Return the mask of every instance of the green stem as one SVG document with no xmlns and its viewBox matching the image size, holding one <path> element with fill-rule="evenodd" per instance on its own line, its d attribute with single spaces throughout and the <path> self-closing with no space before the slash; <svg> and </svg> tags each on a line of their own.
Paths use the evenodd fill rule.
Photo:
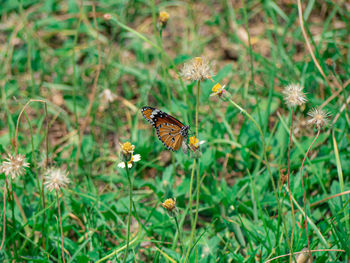
<svg viewBox="0 0 350 263">
<path fill-rule="evenodd" d="M 292 231 L 290 241 L 290 262 L 292 262 L 294 256 L 293 251 L 293 240 L 295 228 L 295 216 L 294 209 L 291 192 L 290 183 L 290 156 L 292 140 L 293 129 L 294 113 L 294 106 L 292 109 L 291 116 L 290 129 L 290 133 L 288 147 L 288 160 L 287 158 L 288 164 L 288 168 L 287 175 L 289 194 L 291 208 L 292 220 Z"/>
<path fill-rule="evenodd" d="M 15 215 L 14 208 L 14 195 L 12 185 L 13 187 L 13 181 L 11 177 L 11 182 L 10 189 L 9 193 L 11 194 L 10 200 L 11 198 L 11 205 L 12 215 L 13 227 L 12 231 L 15 232 L 17 232 L 17 227 Z M 14 254 L 15 254 L 16 262 L 18 261 L 17 247 L 16 240 L 12 239 Z"/>
<path fill-rule="evenodd" d="M 200 85 L 200 81 L 198 81 L 197 86 L 196 102 L 196 121 L 195 119 L 196 127 L 196 134 L 197 140 L 199 136 L 198 135 L 198 128 L 199 124 L 198 126 L 199 120 L 199 99 Z"/>
<path fill-rule="evenodd" d="M 196 206 L 195 217 L 193 221 L 193 217 L 192 212 L 192 208 L 191 209 L 191 224 L 192 228 L 191 233 L 190 242 L 188 246 L 185 258 L 185 263 L 188 261 L 189 256 L 192 249 L 192 246 L 195 234 L 196 226 L 198 218 L 199 199 L 200 187 L 200 180 L 199 159 L 195 159 L 194 158 L 193 168 L 191 177 L 190 190 L 190 202 L 192 202 L 192 197 L 191 199 L 192 193 L 192 188 L 193 178 L 196 161 L 197 160 L 198 160 L 197 168 L 196 173 L 197 171 L 197 181 L 196 202 Z M 200 86 L 200 82 L 199 80 L 197 84 L 196 105 L 195 123 L 196 127 L 196 137 L 198 140 L 198 134 L 199 134 L 198 130 L 199 124 L 199 100 Z"/>
<path fill-rule="evenodd" d="M 129 163 L 125 162 L 125 168 L 126 170 L 129 183 L 129 208 L 127 226 L 127 241 L 126 250 L 125 250 L 123 262 L 125 263 L 128 255 L 129 247 L 130 229 L 131 216 L 132 208 L 132 190 L 133 186 L 132 185 L 132 181 L 130 177 L 130 174 L 128 164 Z"/>
<path fill-rule="evenodd" d="M 317 134 L 309 147 L 304 157 L 300 170 L 301 181 L 302 185 L 303 195 L 304 208 L 305 226 L 307 239 L 308 249 L 309 253 L 311 258 L 310 259 L 311 263 L 312 263 L 312 259 L 311 252 L 310 242 L 308 230 L 308 224 L 307 211 L 306 198 L 306 194 L 303 179 L 303 169 L 305 161 L 308 156 L 309 152 L 311 149 L 313 145 L 319 136 L 320 134 L 320 128 L 318 128 Z"/>
<path fill-rule="evenodd" d="M 76 97 L 77 91 L 77 83 L 76 72 L 75 53 L 75 48 L 77 44 L 78 39 L 78 35 L 82 18 L 82 5 L 80 8 L 80 12 L 78 24 L 76 30 L 74 37 L 73 43 L 72 56 L 73 74 L 73 107 L 75 122 L 75 128 L 79 131 L 78 126 L 79 128 L 77 109 Z"/>
<path fill-rule="evenodd" d="M 180 228 L 178 223 L 177 216 L 173 217 L 175 218 L 175 221 L 176 225 L 179 238 L 181 248 L 181 252 L 182 254 L 185 250 L 184 246 L 182 241 Z"/>
<path fill-rule="evenodd" d="M 61 254 L 63 263 L 65 263 L 64 248 L 64 241 L 63 230 L 61 214 L 59 198 L 59 192 L 56 188 L 56 193 L 57 203 L 59 219 L 60 228 L 61 240 Z"/>
</svg>

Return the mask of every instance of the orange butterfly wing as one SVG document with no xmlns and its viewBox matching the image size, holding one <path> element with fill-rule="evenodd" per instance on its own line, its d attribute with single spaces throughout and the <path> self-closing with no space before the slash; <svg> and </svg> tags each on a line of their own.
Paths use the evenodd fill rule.
<svg viewBox="0 0 350 263">
<path fill-rule="evenodd" d="M 156 128 L 156 130 L 158 137 L 167 148 L 174 151 L 178 150 L 181 146 L 182 142 L 187 136 L 187 131 L 189 127 L 185 125 L 175 118 L 157 109 L 150 107 L 142 107 L 141 111 L 145 119 L 152 124 L 152 126 Z"/>
<path fill-rule="evenodd" d="M 170 150 L 177 151 L 180 147 L 184 138 L 180 133 L 181 129 L 179 126 L 172 124 L 168 123 L 164 123 L 164 124 L 159 125 L 157 129 L 157 133 L 158 137 L 166 147 Z"/>
</svg>

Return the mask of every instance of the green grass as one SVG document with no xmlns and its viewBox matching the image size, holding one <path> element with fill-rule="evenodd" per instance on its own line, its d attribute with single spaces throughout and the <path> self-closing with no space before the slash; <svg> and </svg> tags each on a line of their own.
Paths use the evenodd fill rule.
<svg viewBox="0 0 350 263">
<path fill-rule="evenodd" d="M 305 229 L 303 225 L 304 203 L 300 177 L 300 169 L 303 158 L 317 131 L 313 127 L 305 125 L 308 110 L 319 106 L 339 90 L 338 83 L 344 88 L 323 108 L 331 113 L 330 126 L 323 129 L 305 162 L 304 177 L 311 250 L 337 249 L 343 251 L 321 251 L 313 253 L 313 262 L 348 262 L 350 253 L 349 194 L 328 198 L 350 190 L 350 168 L 349 105 L 343 106 L 349 95 L 350 63 L 349 34 L 350 14 L 344 1 L 303 1 L 305 27 L 317 60 L 329 81 L 323 78 L 312 59 L 301 30 L 296 1 L 199 1 L 195 2 L 171 1 L 98 1 L 94 15 L 92 1 L 3 1 L 0 10 L 0 78 L 1 94 L 0 129 L 0 157 L 3 162 L 8 154 L 13 154 L 17 120 L 23 107 L 30 99 L 44 101 L 47 106 L 47 117 L 44 102 L 31 102 L 19 121 L 18 140 L 18 153 L 25 155 L 30 166 L 22 176 L 8 182 L 18 199 L 13 201 L 11 193 L 4 197 L 5 174 L 0 174 L 1 202 L 6 198 L 6 239 L 0 257 L 0 262 L 62 262 L 60 233 L 55 192 L 44 191 L 44 201 L 41 193 L 46 157 L 46 135 L 48 139 L 49 165 L 68 170 L 71 183 L 62 192 L 60 202 L 66 262 L 122 262 L 125 256 L 129 210 L 129 183 L 126 170 L 116 167 L 121 160 L 119 143 L 130 141 L 142 158 L 130 171 L 133 184 L 128 262 L 183 262 L 188 251 L 190 262 L 262 262 L 290 252 L 289 244 L 292 230 L 291 207 L 286 182 L 282 185 L 280 179 L 288 163 L 287 153 L 291 110 L 283 102 L 283 88 L 291 83 L 303 84 L 308 102 L 295 110 L 294 134 L 291 150 L 291 192 L 293 196 L 296 222 L 292 250 L 298 252 L 308 247 Z M 191 133 L 196 134 L 196 83 L 180 79 L 179 74 L 184 63 L 196 56 L 205 56 L 213 63 L 215 71 L 214 79 L 201 82 L 199 97 L 199 140 L 205 140 L 197 164 L 200 185 L 194 168 L 191 205 L 189 193 L 194 157 L 181 151 L 171 154 L 158 139 L 152 127 L 143 119 L 140 109 L 147 105 L 161 109 L 191 126 Z M 243 112 L 228 100 L 210 97 L 211 89 L 216 82 L 225 84 L 233 102 L 242 107 Z M 160 205 L 166 198 L 176 198 L 178 230 L 175 219 Z M 170 19 L 160 35 L 157 19 L 159 12 L 164 10 L 170 14 Z M 111 103 L 104 106 L 99 94 L 108 88 L 118 97 Z M 191 231 L 196 212 L 197 189 L 199 190 L 198 219 L 190 248 Z M 272 262 L 290 262 L 287 255 Z M 111 13 L 109 21 L 103 16 Z"/>
</svg>

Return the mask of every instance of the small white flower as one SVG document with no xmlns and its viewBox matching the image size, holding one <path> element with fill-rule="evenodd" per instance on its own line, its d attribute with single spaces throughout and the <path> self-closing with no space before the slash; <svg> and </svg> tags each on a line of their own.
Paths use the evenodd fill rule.
<svg viewBox="0 0 350 263">
<path fill-rule="evenodd" d="M 13 156 L 9 154 L 6 160 L 1 164 L 0 168 L 0 172 L 5 174 L 6 176 L 10 175 L 12 179 L 14 179 L 19 176 L 23 175 L 25 172 L 25 167 L 29 167 L 29 163 L 27 163 L 25 158 L 23 155 L 19 154 Z"/>
<path fill-rule="evenodd" d="M 130 160 L 127 162 L 128 166 L 128 168 L 132 168 L 133 163 L 136 162 L 140 161 L 141 159 L 141 155 L 139 154 L 134 154 L 136 155 L 132 155 Z M 120 162 L 118 165 L 118 167 L 124 169 L 125 167 L 125 162 Z"/>
<path fill-rule="evenodd" d="M 118 165 L 118 167 L 124 169 L 125 167 L 125 162 L 120 162 Z M 128 161 L 128 168 L 132 168 L 132 163 L 129 163 Z"/>
<path fill-rule="evenodd" d="M 133 155 L 132 161 L 135 162 L 137 162 L 141 160 L 141 155 L 140 154 L 137 154 Z"/>
<path fill-rule="evenodd" d="M 118 97 L 109 89 L 104 89 L 99 96 L 101 99 L 103 103 L 108 104 L 113 102 Z"/>
<path fill-rule="evenodd" d="M 46 179 L 45 185 L 49 190 L 50 191 L 54 190 L 59 190 L 60 188 L 64 188 L 68 185 L 70 181 L 68 177 L 68 172 L 65 171 L 65 170 L 57 168 L 52 168 L 47 171 L 45 179 Z"/>
<path fill-rule="evenodd" d="M 284 88 L 283 94 L 285 95 L 284 99 L 287 105 L 288 105 L 292 107 L 299 106 L 303 104 L 307 101 L 305 94 L 303 92 L 303 87 L 298 84 L 291 84 Z"/>
</svg>

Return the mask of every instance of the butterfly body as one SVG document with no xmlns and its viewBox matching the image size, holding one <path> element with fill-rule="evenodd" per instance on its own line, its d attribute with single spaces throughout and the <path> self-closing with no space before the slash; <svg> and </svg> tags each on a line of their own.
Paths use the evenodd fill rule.
<svg viewBox="0 0 350 263">
<path fill-rule="evenodd" d="M 189 126 L 185 125 L 175 118 L 170 115 L 155 108 L 149 107 L 142 107 L 141 111 L 144 117 L 156 130 L 157 135 L 159 139 L 169 150 L 176 151 L 181 147 L 182 143 L 188 136 Z"/>
</svg>

